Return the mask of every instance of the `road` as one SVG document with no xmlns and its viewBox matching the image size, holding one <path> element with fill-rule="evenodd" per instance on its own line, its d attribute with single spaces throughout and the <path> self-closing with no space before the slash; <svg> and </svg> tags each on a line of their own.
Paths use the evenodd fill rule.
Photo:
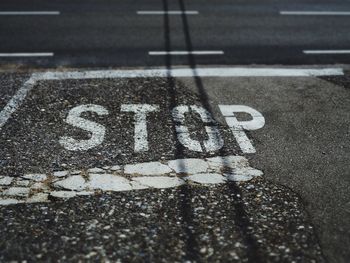
<svg viewBox="0 0 350 263">
<path fill-rule="evenodd" d="M 350 127 L 350 1 L 246 1 L 208 0 L 178 1 L 46 1 L 4 0 L 0 7 L 0 262 L 314 262 L 347 262 L 350 255 Z"/>
<path fill-rule="evenodd" d="M 53 57 L 29 58 L 1 58 L 1 65 L 14 63 L 42 67 L 52 67 L 65 66 L 72 67 L 89 66 L 105 67 L 116 66 L 120 67 L 159 66 L 164 65 L 164 56 L 150 56 L 148 52 L 175 50 L 224 51 L 223 55 L 206 55 L 196 56 L 196 63 L 202 65 L 279 64 L 290 65 L 348 63 L 350 54 L 304 54 L 304 50 L 348 50 L 350 38 L 349 33 L 349 15 L 280 15 L 284 11 L 345 11 L 350 9 L 349 3 L 345 1 L 318 1 L 316 5 L 313 1 L 239 1 L 234 4 L 226 0 L 210 3 L 202 0 L 184 1 L 102 1 L 85 1 L 83 7 L 80 1 L 53 1 L 37 0 L 34 7 L 32 1 L 18 0 L 12 1 L 6 0 L 1 2 L 1 11 L 44 11 L 59 12 L 59 15 L 0 15 L 0 49 L 2 53 L 53 53 Z M 192 15 L 150 14 L 138 14 L 139 11 L 195 11 L 199 13 Z M 188 63 L 186 56 L 172 56 L 172 65 L 183 65 Z"/>
</svg>

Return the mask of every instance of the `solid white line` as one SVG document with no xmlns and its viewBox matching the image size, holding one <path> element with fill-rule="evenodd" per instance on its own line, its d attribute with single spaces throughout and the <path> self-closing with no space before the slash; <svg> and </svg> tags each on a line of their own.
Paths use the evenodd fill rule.
<svg viewBox="0 0 350 263">
<path fill-rule="evenodd" d="M 11 99 L 0 113 L 0 130 L 2 127 L 16 110 L 17 110 L 22 103 L 29 92 L 33 87 L 34 86 L 36 81 L 35 77 L 31 76 L 22 86 Z"/>
<path fill-rule="evenodd" d="M 336 11 L 280 11 L 280 15 L 309 15 L 326 16 L 349 16 L 350 14 L 350 12 L 346 11 L 347 12 L 339 11 L 340 12 Z"/>
<path fill-rule="evenodd" d="M 54 53 L 50 52 L 45 52 L 47 53 L 0 53 L 0 57 L 39 57 L 54 56 Z"/>
<path fill-rule="evenodd" d="M 303 53 L 306 54 L 350 54 L 350 50 L 303 50 Z"/>
<path fill-rule="evenodd" d="M 0 15 L 10 16 L 11 15 L 60 15 L 60 12 L 58 11 L 0 11 Z"/>
<path fill-rule="evenodd" d="M 22 87 L 17 92 L 0 113 L 0 129 L 4 125 L 11 116 L 19 107 L 24 100 L 29 91 L 30 91 L 38 80 L 54 80 L 77 79 L 93 79 L 116 78 L 129 78 L 152 77 L 236 77 L 301 77 L 324 76 L 329 76 L 344 75 L 343 68 L 337 68 L 305 69 L 281 68 L 238 68 L 220 67 L 218 68 L 198 68 L 194 69 L 190 68 L 166 69 L 127 70 L 111 70 L 89 71 L 56 72 L 33 73 L 30 79 L 24 83 Z"/>
<path fill-rule="evenodd" d="M 164 14 L 171 15 L 184 15 L 182 14 L 189 15 L 197 15 L 200 13 L 197 11 L 137 11 L 137 14 L 140 15 L 166 15 Z"/>
<path fill-rule="evenodd" d="M 150 50 L 149 55 L 185 55 L 193 54 L 191 55 L 222 55 L 225 53 L 222 51 L 151 51 Z"/>
<path fill-rule="evenodd" d="M 110 70 L 75 72 L 46 72 L 41 74 L 36 78 L 43 80 L 53 80 L 76 79 L 126 78 L 153 77 L 233 77 L 302 77 L 321 76 L 340 75 L 344 75 L 343 68 L 337 68 L 307 69 L 283 68 L 241 68 L 219 67 L 217 68 L 199 68 L 193 69 L 189 68 L 167 69 L 157 69 L 135 70 Z"/>
</svg>

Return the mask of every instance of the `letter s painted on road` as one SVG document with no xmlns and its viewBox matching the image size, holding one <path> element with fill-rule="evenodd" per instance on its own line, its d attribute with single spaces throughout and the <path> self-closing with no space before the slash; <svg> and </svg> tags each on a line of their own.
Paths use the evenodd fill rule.
<svg viewBox="0 0 350 263">
<path fill-rule="evenodd" d="M 84 130 L 92 133 L 91 138 L 87 140 L 79 140 L 69 137 L 64 136 L 60 138 L 59 142 L 65 149 L 73 151 L 77 151 L 86 150 L 90 149 L 99 145 L 103 142 L 105 134 L 105 130 L 106 130 L 104 126 L 95 122 L 87 120 L 79 116 L 84 112 L 94 112 L 100 115 L 108 115 L 108 110 L 103 107 L 99 105 L 89 104 L 85 104 L 87 105 L 82 105 L 75 107 L 69 111 L 68 115 L 65 122 L 73 126 Z"/>
</svg>

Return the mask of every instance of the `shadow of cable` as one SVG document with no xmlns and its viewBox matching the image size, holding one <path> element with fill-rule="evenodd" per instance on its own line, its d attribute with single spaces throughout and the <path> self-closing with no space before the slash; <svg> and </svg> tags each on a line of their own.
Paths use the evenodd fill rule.
<svg viewBox="0 0 350 263">
<path fill-rule="evenodd" d="M 235 211 L 233 214 L 233 218 L 235 223 L 239 228 L 243 239 L 248 249 L 247 254 L 249 262 L 259 262 L 261 261 L 258 255 L 258 247 L 257 243 L 255 239 L 249 230 L 250 225 L 249 217 L 245 211 L 243 202 L 242 197 L 242 193 L 238 185 L 234 182 L 228 182 L 229 189 L 233 192 L 235 197 L 234 204 Z M 208 96 L 204 88 L 203 83 L 201 79 L 198 75 L 196 71 L 196 65 L 195 56 L 191 53 L 193 50 L 193 46 L 187 16 L 185 12 L 186 8 L 185 5 L 184 0 L 178 0 L 179 2 L 180 9 L 182 12 L 182 20 L 183 30 L 185 37 L 187 51 L 189 52 L 188 59 L 189 65 L 193 72 L 195 83 L 198 91 L 200 95 L 200 99 L 203 106 L 212 116 L 214 116 L 212 107 L 209 102 Z M 219 155 L 223 156 L 223 152 L 219 150 Z M 226 168 L 230 165 L 225 164 Z"/>
<path fill-rule="evenodd" d="M 192 194 L 189 185 L 185 185 L 181 187 L 180 186 L 177 198 L 180 202 L 181 206 L 180 215 L 182 219 L 182 225 L 185 235 L 186 233 L 185 246 L 185 256 L 184 260 L 198 261 L 198 245 L 192 228 L 193 222 L 193 211 L 191 203 L 192 198 Z M 177 105 L 176 100 L 176 87 L 174 78 L 171 75 L 172 64 L 171 55 L 166 55 L 165 60 L 166 68 L 168 72 L 167 76 L 167 80 L 169 89 L 170 97 L 169 111 L 171 112 Z M 165 51 L 171 51 L 170 28 L 170 20 L 167 11 L 169 11 L 168 0 L 162 0 L 163 4 L 164 16 L 164 31 Z M 175 157 L 177 159 L 184 159 L 184 154 L 182 146 L 177 139 L 177 135 L 175 127 L 175 122 L 173 122 L 173 140 L 176 144 Z M 179 165 L 183 171 L 185 165 L 181 161 Z"/>
<path fill-rule="evenodd" d="M 246 246 L 248 248 L 247 255 L 249 262 L 261 262 L 258 255 L 258 244 L 249 230 L 251 223 L 249 222 L 249 218 L 244 208 L 244 204 L 242 198 L 242 193 L 236 182 L 227 182 L 229 190 L 234 193 L 234 211 L 228 211 L 232 219 L 238 228 Z M 186 260 L 195 261 L 200 261 L 198 244 L 196 240 L 195 232 L 191 229 L 193 224 L 193 211 L 191 205 L 192 194 L 189 186 L 183 186 L 179 192 L 179 196 L 178 197 L 181 203 L 181 211 L 180 212 L 183 219 L 183 225 L 187 240 L 185 240 L 186 244 Z M 197 74 L 195 57 L 192 52 L 193 51 L 193 47 L 186 11 L 184 0 L 178 0 L 180 8 L 184 37 L 185 35 L 186 48 L 189 53 L 187 57 L 189 66 L 193 72 L 194 80 L 200 99 L 202 106 L 213 116 L 213 110 L 211 106 L 201 78 Z M 176 99 L 176 87 L 174 78 L 171 76 L 172 62 L 171 55 L 165 55 L 165 61 L 166 67 L 168 71 L 167 80 L 169 87 L 171 101 L 170 102 L 170 110 L 177 106 Z M 169 9 L 168 0 L 162 0 L 164 15 L 164 31 L 165 51 L 171 51 L 170 24 L 169 14 L 166 13 Z M 175 123 L 173 123 L 174 127 L 174 140 L 176 143 L 176 159 L 184 158 L 183 146 L 178 143 L 175 127 Z M 221 157 L 224 153 L 219 149 L 219 154 Z M 228 167 L 229 167 L 229 164 L 223 164 Z"/>
</svg>

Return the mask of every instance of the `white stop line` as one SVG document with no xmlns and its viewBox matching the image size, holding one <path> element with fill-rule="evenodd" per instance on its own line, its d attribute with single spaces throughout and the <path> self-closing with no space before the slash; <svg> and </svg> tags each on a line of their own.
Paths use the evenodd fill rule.
<svg viewBox="0 0 350 263">
<path fill-rule="evenodd" d="M 16 178 L 5 176 L 0 177 L 0 205 L 5 205 L 25 203 L 49 202 L 54 198 L 65 200 L 77 196 L 93 195 L 102 191 L 107 192 L 114 192 L 138 190 L 155 188 L 156 189 L 174 188 L 186 184 L 191 184 L 208 187 L 222 184 L 231 181 L 247 181 L 262 175 L 262 171 L 250 167 L 247 158 L 240 156 L 227 156 L 225 157 L 216 157 L 201 159 L 190 158 L 186 159 L 179 159 L 161 162 L 150 162 L 133 164 L 91 168 L 87 170 L 79 170 L 73 171 L 65 170 L 46 174 L 28 173 Z"/>
</svg>

